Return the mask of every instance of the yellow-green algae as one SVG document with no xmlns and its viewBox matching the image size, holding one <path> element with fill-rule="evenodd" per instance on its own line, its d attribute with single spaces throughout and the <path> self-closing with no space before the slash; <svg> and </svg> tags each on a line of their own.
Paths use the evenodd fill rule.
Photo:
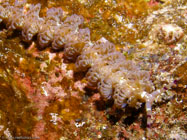
<svg viewBox="0 0 187 140">
<path fill-rule="evenodd" d="M 23 53 L 23 49 L 21 52 L 21 46 L 20 48 L 17 39 L 9 40 L 7 38 L 6 42 L 5 40 L 0 40 L 0 51 L 1 55 L 0 57 L 1 61 L 0 70 L 0 125 L 3 126 L 3 131 L 0 131 L 0 135 L 2 139 L 6 139 L 7 137 L 3 132 L 7 130 L 11 132 L 11 136 L 8 137 L 20 136 L 31 136 L 33 127 L 36 122 L 35 113 L 36 115 L 36 110 L 33 106 L 31 102 L 29 101 L 25 95 L 25 91 L 21 89 L 19 84 L 17 83 L 13 77 L 14 72 L 16 68 L 18 65 L 18 60 Z"/>
</svg>

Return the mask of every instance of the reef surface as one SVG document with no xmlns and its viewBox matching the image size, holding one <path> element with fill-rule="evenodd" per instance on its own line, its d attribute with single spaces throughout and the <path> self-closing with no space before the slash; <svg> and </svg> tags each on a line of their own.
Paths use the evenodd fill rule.
<svg viewBox="0 0 187 140">
<path fill-rule="evenodd" d="M 186 81 L 187 31 L 187 13 L 186 9 L 187 5 L 186 1 L 146 1 L 142 0 L 130 1 L 96 1 L 98 0 L 88 1 L 76 0 L 69 2 L 61 0 L 57 2 L 50 1 L 2 1 L 0 7 L 0 21 L 1 75 L 1 88 L 0 131 L 1 138 L 10 139 L 16 137 L 39 139 L 136 139 L 186 139 L 186 122 Z"/>
</svg>

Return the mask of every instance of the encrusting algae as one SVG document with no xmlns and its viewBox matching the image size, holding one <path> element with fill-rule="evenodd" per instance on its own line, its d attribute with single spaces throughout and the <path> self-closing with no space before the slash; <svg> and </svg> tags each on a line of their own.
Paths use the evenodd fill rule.
<svg viewBox="0 0 187 140">
<path fill-rule="evenodd" d="M 45 140 L 48 137 L 55 139 L 62 135 L 61 139 L 71 138 L 72 139 L 79 134 L 78 139 L 85 138 L 87 134 L 86 129 L 91 130 L 90 125 L 87 125 L 90 119 L 85 119 L 89 112 L 85 102 L 91 102 L 91 106 L 99 99 L 110 106 L 114 107 L 110 109 L 112 113 L 116 111 L 123 112 L 116 115 L 124 114 L 126 108 L 134 108 L 138 110 L 145 106 L 147 117 L 148 130 L 150 130 L 153 122 L 152 106 L 164 93 L 168 93 L 172 88 L 177 86 L 176 81 L 182 84 L 184 91 L 186 87 L 185 76 L 185 66 L 186 60 L 184 51 L 181 49 L 186 47 L 186 35 L 185 16 L 178 25 L 173 19 L 167 19 L 168 15 L 172 15 L 173 9 L 177 10 L 176 15 L 182 13 L 181 17 L 185 15 L 185 8 L 179 7 L 167 7 L 160 10 L 158 4 L 150 8 L 152 3 L 143 0 L 131 1 L 107 1 L 103 2 L 104 7 L 100 7 L 103 3 L 96 1 L 89 2 L 76 1 L 71 3 L 60 1 L 56 3 L 50 1 L 46 2 L 49 8 L 42 8 L 46 3 L 42 5 L 36 2 L 33 4 L 26 1 L 17 1 L 13 2 L 1 1 L 0 10 L 0 20 L 2 28 L 1 35 L 1 47 L 8 52 L 8 55 L 2 51 L 3 55 L 1 62 L 9 73 L 14 73 L 13 78 L 19 81 L 13 85 L 21 84 L 20 88 L 26 93 L 28 99 L 36 105 L 38 122 L 34 127 L 32 131 L 32 136 L 38 136 Z M 7 51 L 4 44 L 8 38 L 12 39 L 16 38 L 22 50 L 18 52 L 18 57 L 14 53 L 11 57 L 11 50 L 17 49 L 13 47 Z M 91 92 L 97 91 L 100 92 L 89 100 L 87 96 L 86 89 L 90 97 Z M 92 135 L 92 138 L 103 138 L 99 132 L 97 136 Z M 83 127 L 85 135 L 76 129 Z M 71 7 L 79 6 L 83 8 L 73 10 Z M 11 58 L 16 56 L 16 60 L 5 62 Z M 67 137 L 75 127 L 73 135 Z M 147 137 L 152 137 L 152 134 L 148 131 Z M 67 126 L 67 132 L 61 133 Z M 91 117 L 92 122 L 98 122 Z M 123 137 L 130 138 L 129 134 Z M 155 20 L 155 15 L 159 17 Z M 29 81 L 24 83 L 24 79 Z M 71 124 L 76 126 L 71 128 Z M 168 56 L 163 55 L 167 52 Z M 39 130 L 41 126 L 41 134 Z M 15 94 L 20 94 L 15 91 Z"/>
</svg>

